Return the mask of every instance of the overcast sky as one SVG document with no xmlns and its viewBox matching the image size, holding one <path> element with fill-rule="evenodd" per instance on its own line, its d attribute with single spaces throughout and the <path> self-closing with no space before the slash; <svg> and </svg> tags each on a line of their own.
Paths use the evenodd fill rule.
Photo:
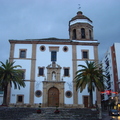
<svg viewBox="0 0 120 120">
<path fill-rule="evenodd" d="M 10 45 L 8 40 L 11 39 L 23 40 L 26 39 L 37 39 L 53 37 L 59 38 L 63 38 L 68 39 L 69 37 L 68 28 L 68 24 L 70 19 L 75 16 L 78 10 L 78 4 L 80 4 L 81 8 L 80 10 L 82 11 L 84 15 L 88 17 L 93 21 L 94 31 L 94 39 L 99 41 L 100 42 L 99 49 L 99 55 L 100 61 L 110 46 L 111 46 L 116 42 L 120 42 L 120 0 L 0 0 L 0 61 L 1 61 L 5 62 L 9 57 Z"/>
</svg>

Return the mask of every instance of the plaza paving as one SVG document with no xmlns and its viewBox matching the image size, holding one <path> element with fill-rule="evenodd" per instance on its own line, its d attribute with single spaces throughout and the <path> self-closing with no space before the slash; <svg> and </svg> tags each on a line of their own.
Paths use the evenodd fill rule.
<svg viewBox="0 0 120 120">
<path fill-rule="evenodd" d="M 55 114 L 55 112 L 54 114 L 55 108 L 41 108 L 41 112 L 40 114 L 36 113 L 37 109 L 38 108 L 27 108 L 11 107 L 0 107 L 0 120 L 98 120 L 98 116 L 97 112 L 93 111 L 89 110 L 91 109 L 79 108 L 59 108 L 60 113 L 59 114 Z M 102 120 L 110 120 L 108 119 L 107 118 L 107 113 L 104 113 L 103 116 L 104 119 Z"/>
</svg>

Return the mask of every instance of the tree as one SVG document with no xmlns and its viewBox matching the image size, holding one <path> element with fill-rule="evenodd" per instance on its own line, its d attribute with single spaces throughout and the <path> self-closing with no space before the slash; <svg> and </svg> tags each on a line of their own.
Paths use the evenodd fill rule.
<svg viewBox="0 0 120 120">
<path fill-rule="evenodd" d="M 7 93 L 9 83 L 12 88 L 12 85 L 14 85 L 14 88 L 17 89 L 17 88 L 20 89 L 20 86 L 25 87 L 25 84 L 23 78 L 22 80 L 23 76 L 22 78 L 23 72 L 23 71 L 16 68 L 20 67 L 21 69 L 21 66 L 19 65 L 15 65 L 14 67 L 14 63 L 16 62 L 9 62 L 7 59 L 5 65 L 4 63 L 0 61 L 1 64 L 0 69 L 0 85 L 2 88 L 4 92 L 3 97 L 3 105 L 7 105 Z"/>
<path fill-rule="evenodd" d="M 95 86 L 98 90 L 99 91 L 105 90 L 104 89 L 104 82 L 103 80 L 105 76 L 106 78 L 106 76 L 102 74 L 102 69 L 101 71 L 99 64 L 98 66 L 95 62 L 91 61 L 91 62 L 86 61 L 86 66 L 84 65 L 77 65 L 83 69 L 78 70 L 76 73 L 76 77 L 74 79 L 76 83 L 76 90 L 80 89 L 80 93 L 81 92 L 87 87 L 88 91 L 90 95 L 90 107 L 94 106 L 93 105 L 93 91 L 95 90 Z"/>
</svg>

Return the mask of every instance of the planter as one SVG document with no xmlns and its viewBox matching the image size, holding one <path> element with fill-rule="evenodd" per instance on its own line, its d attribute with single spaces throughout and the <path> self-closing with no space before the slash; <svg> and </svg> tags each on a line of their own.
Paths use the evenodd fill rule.
<svg viewBox="0 0 120 120">
<path fill-rule="evenodd" d="M 58 114 L 60 111 L 59 110 L 55 110 L 54 113 Z"/>
<path fill-rule="evenodd" d="M 40 108 L 38 111 L 37 109 L 37 113 L 41 113 L 41 112 Z"/>
</svg>

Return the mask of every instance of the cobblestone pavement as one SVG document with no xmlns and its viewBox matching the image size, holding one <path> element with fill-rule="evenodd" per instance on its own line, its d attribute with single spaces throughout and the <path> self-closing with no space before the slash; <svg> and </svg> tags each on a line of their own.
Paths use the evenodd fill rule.
<svg viewBox="0 0 120 120">
<path fill-rule="evenodd" d="M 41 113 L 38 114 L 36 111 L 37 111 L 37 108 L 26 108 L 10 107 L 0 107 L 0 120 L 99 120 L 98 117 L 98 115 L 96 111 L 91 111 L 90 109 L 80 108 L 59 108 L 60 113 L 59 114 L 55 114 L 55 112 L 54 114 L 55 108 L 41 108 Z M 105 117 L 107 114 L 108 113 L 104 114 L 103 113 L 103 117 L 105 118 Z M 101 119 L 104 120 L 109 120 L 109 119 Z"/>
</svg>

